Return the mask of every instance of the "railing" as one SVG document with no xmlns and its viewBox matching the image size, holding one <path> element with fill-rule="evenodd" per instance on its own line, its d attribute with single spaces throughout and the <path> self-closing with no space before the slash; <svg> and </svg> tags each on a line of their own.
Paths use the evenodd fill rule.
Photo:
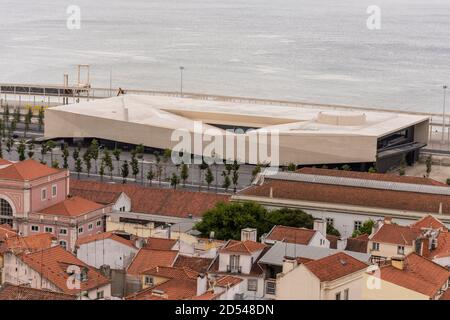
<svg viewBox="0 0 450 320">
<path fill-rule="evenodd" d="M 241 273 L 242 271 L 242 267 L 240 266 L 233 266 L 227 265 L 227 272 L 234 273 Z"/>
</svg>

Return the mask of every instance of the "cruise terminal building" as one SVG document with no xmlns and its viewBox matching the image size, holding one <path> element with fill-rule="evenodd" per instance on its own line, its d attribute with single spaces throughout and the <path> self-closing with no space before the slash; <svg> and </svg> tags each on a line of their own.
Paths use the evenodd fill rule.
<svg viewBox="0 0 450 320">
<path fill-rule="evenodd" d="M 115 97 L 55 107 L 46 110 L 45 119 L 45 139 L 98 139 L 104 143 L 113 142 L 132 145 L 142 144 L 147 147 L 158 149 L 173 149 L 179 142 L 172 139 L 173 130 L 181 129 L 193 135 L 203 134 L 203 141 L 212 141 L 223 137 L 228 129 L 243 129 L 229 134 L 227 139 L 234 140 L 235 146 L 234 151 L 224 142 L 223 151 L 215 150 L 216 156 L 230 160 L 230 154 L 237 153 L 238 143 L 243 143 L 246 153 L 245 160 L 238 156 L 241 161 L 252 164 L 267 162 L 260 157 L 250 155 L 252 150 L 251 141 L 258 141 L 258 148 L 266 148 L 270 153 L 272 141 L 270 135 L 265 139 L 254 140 L 254 135 L 265 132 L 276 132 L 280 166 L 292 163 L 299 165 L 334 166 L 351 165 L 354 170 L 366 170 L 375 164 L 379 172 L 384 172 L 400 163 L 403 158 L 411 165 L 418 159 L 419 150 L 427 144 L 429 131 L 429 118 L 425 116 L 389 112 L 367 111 L 338 111 L 306 105 L 302 107 L 224 101 L 151 95 L 123 95 Z M 195 154 L 200 150 L 192 146 L 190 153 Z"/>
</svg>

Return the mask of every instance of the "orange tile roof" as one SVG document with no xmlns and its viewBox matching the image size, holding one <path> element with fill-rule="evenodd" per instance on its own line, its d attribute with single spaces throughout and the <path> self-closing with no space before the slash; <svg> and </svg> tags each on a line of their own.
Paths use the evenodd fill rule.
<svg viewBox="0 0 450 320">
<path fill-rule="evenodd" d="M 2 251 L 10 251 L 14 253 L 14 254 L 18 254 L 34 252 L 45 249 L 50 248 L 52 244 L 52 241 L 56 239 L 52 234 L 48 233 L 41 233 L 28 236 L 17 236 L 6 239 L 2 247 Z"/>
<path fill-rule="evenodd" d="M 274 199 L 281 199 L 299 201 L 304 201 L 345 205 L 349 205 L 376 208 L 384 208 L 405 211 L 433 213 L 439 213 L 441 203 L 443 214 L 450 214 L 450 196 L 445 195 L 386 190 L 325 184 L 294 181 L 278 180 L 271 180 L 267 177 L 262 185 L 252 186 L 239 192 L 238 195 L 270 198 L 269 197 L 271 190 Z"/>
<path fill-rule="evenodd" d="M 175 261 L 173 266 L 176 267 L 188 267 L 200 273 L 202 273 L 206 272 L 213 260 L 212 258 L 190 257 L 191 256 L 178 255 L 177 259 Z"/>
<path fill-rule="evenodd" d="M 93 192 L 90 190 L 83 189 L 79 188 L 71 187 L 70 189 L 70 193 L 72 196 L 76 196 L 92 201 L 103 204 L 112 204 L 116 202 L 122 193 L 123 192 L 103 191 L 99 191 Z"/>
<path fill-rule="evenodd" d="M 414 253 L 412 253 L 405 257 L 406 268 L 404 270 L 400 270 L 390 265 L 380 267 L 381 274 L 380 276 L 382 280 L 390 282 L 402 287 L 418 292 L 430 297 L 434 297 L 440 289 L 448 280 L 450 276 L 450 272 L 445 268 L 429 260 Z"/>
<path fill-rule="evenodd" d="M 66 250 L 59 246 L 53 247 L 22 256 L 22 260 L 34 270 L 42 274 L 42 276 L 59 288 L 62 292 L 70 294 L 78 294 L 82 291 L 90 290 L 108 284 L 109 280 L 94 269 L 83 262 Z M 67 285 L 67 281 L 70 275 L 67 272 L 67 266 L 73 265 L 87 268 L 87 280 L 81 282 L 81 289 L 69 289 Z"/>
<path fill-rule="evenodd" d="M 8 238 L 12 237 L 17 236 L 17 233 L 13 230 L 12 229 L 9 225 L 5 224 L 4 225 L 0 225 L 0 242 L 4 241 Z"/>
<path fill-rule="evenodd" d="M 212 291 L 208 291 L 203 294 L 198 296 L 195 296 L 189 299 L 190 300 L 216 300 L 220 295 L 220 293 L 216 294 Z"/>
<path fill-rule="evenodd" d="M 63 216 L 76 217 L 104 208 L 105 206 L 101 204 L 85 199 L 75 196 L 66 199 L 56 204 L 41 210 L 39 213 L 52 215 Z"/>
<path fill-rule="evenodd" d="M 416 222 L 411 225 L 411 227 L 420 229 L 425 228 L 439 229 L 444 228 L 442 229 L 447 229 L 445 225 L 438 219 L 431 215 L 427 215 L 420 219 Z"/>
<path fill-rule="evenodd" d="M 447 289 L 444 294 L 440 297 L 440 300 L 446 300 L 446 301 L 450 300 L 450 289 Z"/>
<path fill-rule="evenodd" d="M 7 165 L 12 164 L 12 162 L 8 160 L 1 158 L 0 159 L 0 165 Z"/>
<path fill-rule="evenodd" d="M 258 242 L 248 240 L 244 241 L 242 241 L 230 240 L 224 247 L 220 249 L 220 252 L 227 252 L 238 253 L 247 254 L 249 255 L 256 251 L 263 250 L 267 246 L 263 244 Z"/>
<path fill-rule="evenodd" d="M 11 180 L 25 181 L 29 181 L 44 177 L 61 172 L 61 170 L 52 168 L 42 164 L 34 160 L 30 159 L 15 163 L 14 163 L 4 168 L 0 169 L 0 179 Z"/>
<path fill-rule="evenodd" d="M 338 253 L 316 260 L 305 263 L 304 266 L 314 274 L 318 278 L 322 281 L 332 281 L 354 273 L 358 271 L 366 269 L 368 265 L 358 260 L 343 252 L 338 252 Z"/>
<path fill-rule="evenodd" d="M 372 180 L 404 183 L 425 185 L 438 186 L 444 186 L 448 187 L 448 185 L 444 183 L 428 178 L 421 177 L 407 176 L 402 176 L 386 173 L 372 173 L 366 172 L 348 171 L 342 170 L 330 169 L 314 168 L 306 167 L 298 170 L 296 172 L 304 174 L 319 175 L 339 177 L 368 180 Z"/>
<path fill-rule="evenodd" d="M 394 244 L 399 245 L 409 245 L 409 246 L 413 245 L 415 240 L 421 235 L 421 231 L 417 229 L 406 226 L 402 226 L 394 224 L 383 224 L 380 228 L 375 234 L 371 236 L 371 241 L 378 242 Z"/>
<path fill-rule="evenodd" d="M 143 247 L 148 249 L 167 250 L 172 250 L 172 249 L 177 242 L 177 240 L 173 239 L 169 239 L 152 237 L 148 237 L 145 246 Z"/>
<path fill-rule="evenodd" d="M 101 241 L 106 239 L 110 239 L 130 247 L 136 249 L 137 249 L 135 246 L 133 241 L 129 240 L 126 239 L 118 235 L 117 235 L 113 232 L 105 232 L 103 233 L 102 233 L 91 235 L 81 237 L 77 239 L 76 246 L 78 247 L 83 244 L 89 243 L 97 241 Z"/>
<path fill-rule="evenodd" d="M 438 236 L 437 239 L 437 246 L 434 250 L 430 250 L 429 257 L 434 259 L 437 258 L 450 257 L 450 232 L 446 231 L 441 231 Z"/>
<path fill-rule="evenodd" d="M 314 235 L 316 231 L 311 229 L 291 227 L 279 225 L 276 225 L 270 232 L 266 238 L 267 240 L 283 241 L 289 243 L 294 243 L 299 244 L 308 245 Z"/>
<path fill-rule="evenodd" d="M 234 276 L 228 275 L 221 277 L 218 279 L 216 281 L 215 285 L 219 287 L 231 287 L 236 285 L 242 282 L 244 280 L 242 279 Z"/>
<path fill-rule="evenodd" d="M 190 299 L 197 294 L 197 280 L 175 279 L 171 279 L 163 283 L 150 288 L 145 289 L 130 296 L 126 297 L 126 300 L 179 300 Z"/>
<path fill-rule="evenodd" d="M 5 283 L 1 289 L 0 287 L 0 300 L 76 300 L 78 296 L 42 289 L 37 289 L 26 286 L 13 285 L 9 283 Z"/>
<path fill-rule="evenodd" d="M 143 272 L 157 266 L 172 266 L 177 256 L 178 251 L 168 250 L 158 250 L 141 248 L 136 255 L 131 263 L 127 269 L 127 274 L 132 275 L 139 275 Z"/>
<path fill-rule="evenodd" d="M 131 211 L 141 213 L 181 217 L 189 217 L 190 214 L 194 217 L 201 217 L 203 213 L 212 208 L 219 202 L 225 202 L 229 200 L 231 196 L 204 192 L 197 192 L 169 189 L 163 189 L 151 187 L 146 187 L 130 184 L 112 184 L 93 181 L 83 181 L 75 179 L 71 179 L 70 186 L 72 188 L 88 190 L 91 192 L 105 191 L 112 192 L 124 192 L 131 198 Z"/>
<path fill-rule="evenodd" d="M 149 275 L 157 276 L 170 279 L 188 279 L 195 280 L 199 275 L 199 273 L 187 267 L 180 267 L 182 268 L 177 267 L 161 266 L 157 266 L 150 269 L 143 271 L 142 274 Z"/>
</svg>

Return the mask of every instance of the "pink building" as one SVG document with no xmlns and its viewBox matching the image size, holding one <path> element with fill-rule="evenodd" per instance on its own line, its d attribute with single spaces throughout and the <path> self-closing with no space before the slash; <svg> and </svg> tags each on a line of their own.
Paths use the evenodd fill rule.
<svg viewBox="0 0 450 320">
<path fill-rule="evenodd" d="M 0 224 L 9 224 L 22 235 L 26 236 L 42 232 L 51 233 L 56 237 L 60 245 L 70 250 L 74 250 L 77 238 L 104 231 L 104 216 L 112 210 L 110 205 L 103 205 L 78 197 L 69 197 L 69 171 L 51 168 L 33 160 L 27 160 L 20 162 L 14 163 L 1 159 L 0 164 Z"/>
</svg>

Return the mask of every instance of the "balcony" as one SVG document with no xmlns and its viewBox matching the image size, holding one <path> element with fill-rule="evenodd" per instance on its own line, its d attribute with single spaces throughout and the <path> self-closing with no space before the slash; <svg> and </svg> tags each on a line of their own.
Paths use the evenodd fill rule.
<svg viewBox="0 0 450 320">
<path fill-rule="evenodd" d="M 242 267 L 240 266 L 233 266 L 227 265 L 227 272 L 232 273 L 241 273 L 242 271 Z"/>
</svg>

